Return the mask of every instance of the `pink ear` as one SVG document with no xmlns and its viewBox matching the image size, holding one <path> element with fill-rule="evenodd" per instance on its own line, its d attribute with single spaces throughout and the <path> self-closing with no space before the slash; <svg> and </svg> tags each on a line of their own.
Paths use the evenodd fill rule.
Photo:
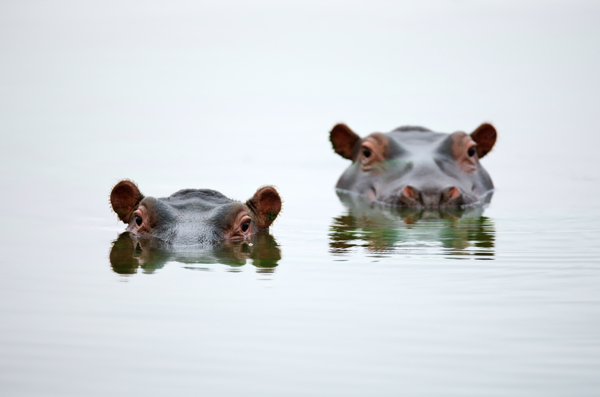
<svg viewBox="0 0 600 397">
<path fill-rule="evenodd" d="M 354 154 L 354 148 L 361 138 L 348 127 L 344 124 L 338 124 L 333 127 L 330 133 L 330 140 L 332 144 L 334 151 L 341 156 L 349 160 L 353 160 Z"/>
<path fill-rule="evenodd" d="M 133 213 L 137 208 L 139 204 L 144 197 L 134 182 L 127 180 L 122 180 L 113 187 L 110 196 L 110 201 L 114 212 L 118 215 L 119 219 L 125 223 L 129 223 Z"/>
<path fill-rule="evenodd" d="M 254 196 L 246 202 L 246 204 L 254 216 L 256 224 L 259 229 L 263 229 L 269 227 L 276 218 L 281 209 L 282 203 L 280 196 L 274 187 L 270 186 L 266 186 L 258 189 Z"/>
<path fill-rule="evenodd" d="M 483 158 L 485 155 L 491 151 L 496 141 L 497 135 L 496 129 L 492 125 L 488 123 L 483 123 L 471 134 L 471 138 L 477 143 L 476 149 L 479 158 Z"/>
</svg>

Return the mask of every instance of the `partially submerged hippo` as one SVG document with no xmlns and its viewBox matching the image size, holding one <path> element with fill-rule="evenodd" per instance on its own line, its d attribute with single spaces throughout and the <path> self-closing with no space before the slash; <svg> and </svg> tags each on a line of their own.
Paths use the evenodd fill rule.
<svg viewBox="0 0 600 397">
<path fill-rule="evenodd" d="M 281 206 L 281 199 L 275 188 L 268 186 L 259 188 L 251 199 L 243 203 L 232 200 L 217 191 L 206 189 L 189 189 L 181 190 L 165 198 L 145 197 L 134 183 L 128 180 L 123 180 L 116 184 L 110 195 L 110 201 L 113 209 L 121 221 L 128 224 L 126 231 L 138 237 L 157 238 L 170 244 L 195 245 L 202 245 L 218 243 L 224 241 L 238 241 L 249 240 L 253 234 L 270 226 L 280 212 Z"/>
<path fill-rule="evenodd" d="M 393 206 L 410 207 L 441 208 L 461 207 L 490 201 L 493 184 L 488 174 L 478 161 L 494 147 L 497 134 L 495 128 L 491 124 L 483 123 L 473 133 L 457 132 L 450 134 L 433 132 L 423 127 L 406 126 L 398 128 L 388 133 L 373 133 L 362 139 L 344 124 L 338 124 L 330 131 L 330 140 L 336 153 L 353 162 L 339 178 L 336 188 L 358 194 L 370 201 L 375 201 Z"/>
</svg>

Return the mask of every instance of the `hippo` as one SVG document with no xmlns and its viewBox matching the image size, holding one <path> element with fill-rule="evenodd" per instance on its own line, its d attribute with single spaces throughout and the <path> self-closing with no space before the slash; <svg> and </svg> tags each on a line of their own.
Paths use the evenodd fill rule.
<svg viewBox="0 0 600 397">
<path fill-rule="evenodd" d="M 172 245 L 206 245 L 220 243 L 226 241 L 249 241 L 254 234 L 269 227 L 280 212 L 282 203 L 279 194 L 273 186 L 265 186 L 258 189 L 252 198 L 244 203 L 230 199 L 215 190 L 205 189 L 183 189 L 165 198 L 144 197 L 135 183 L 129 180 L 122 180 L 113 187 L 110 196 L 112 208 L 120 220 L 127 224 L 126 231 L 139 238 L 155 238 Z"/>
<path fill-rule="evenodd" d="M 335 189 L 358 194 L 368 202 L 375 202 L 397 207 L 422 208 L 461 208 L 466 206 L 489 203 L 494 186 L 490 177 L 479 161 L 493 149 L 497 135 L 495 128 L 490 123 L 483 123 L 470 134 L 460 131 L 449 134 L 434 132 L 426 128 L 417 126 L 404 126 L 387 133 L 374 132 L 363 139 L 344 124 L 336 124 L 330 132 L 330 140 L 335 152 L 352 163 L 339 178 Z"/>
</svg>

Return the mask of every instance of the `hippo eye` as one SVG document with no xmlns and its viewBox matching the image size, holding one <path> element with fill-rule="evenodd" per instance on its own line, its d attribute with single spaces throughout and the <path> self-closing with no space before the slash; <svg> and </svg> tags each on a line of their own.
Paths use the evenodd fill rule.
<svg viewBox="0 0 600 397">
<path fill-rule="evenodd" d="M 366 156 L 366 158 L 370 157 L 370 156 L 372 152 L 370 151 L 372 150 L 367 147 L 362 147 L 362 152 L 365 158 Z"/>
<path fill-rule="evenodd" d="M 472 157 L 473 156 L 474 156 L 476 152 L 476 148 L 475 146 L 471 146 L 468 150 L 468 156 Z"/>
<path fill-rule="evenodd" d="M 243 232 L 245 232 L 249 229 L 250 223 L 250 221 L 245 221 L 247 222 L 242 223 L 241 228 Z"/>
<path fill-rule="evenodd" d="M 143 221 L 142 218 L 138 215 L 136 215 L 135 218 L 136 223 L 138 226 L 142 226 L 141 225 Z"/>
</svg>

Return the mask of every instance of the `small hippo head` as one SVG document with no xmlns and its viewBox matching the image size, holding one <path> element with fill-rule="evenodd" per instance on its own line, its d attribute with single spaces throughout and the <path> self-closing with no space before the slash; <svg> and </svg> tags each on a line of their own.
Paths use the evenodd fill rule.
<svg viewBox="0 0 600 397">
<path fill-rule="evenodd" d="M 225 241 L 238 241 L 249 240 L 253 234 L 270 226 L 280 212 L 281 206 L 281 199 L 275 188 L 268 186 L 259 188 L 251 199 L 243 203 L 232 200 L 217 191 L 206 189 L 189 189 L 181 190 L 165 198 L 145 197 L 131 180 L 123 180 L 116 184 L 110 193 L 110 202 L 119 219 L 128 225 L 126 230 L 136 236 L 140 237 L 157 238 L 171 244 L 196 245 L 214 244 Z"/>
<path fill-rule="evenodd" d="M 330 134 L 330 140 L 336 153 L 352 162 L 339 179 L 335 188 L 359 194 L 368 200 L 401 207 L 442 208 L 460 207 L 481 203 L 491 197 L 493 184 L 488 174 L 478 161 L 494 147 L 497 134 L 495 128 L 491 124 L 483 123 L 473 133 L 457 132 L 450 134 L 433 132 L 425 128 L 408 126 L 398 128 L 388 133 L 373 133 L 363 139 L 343 124 L 335 125 Z"/>
</svg>

